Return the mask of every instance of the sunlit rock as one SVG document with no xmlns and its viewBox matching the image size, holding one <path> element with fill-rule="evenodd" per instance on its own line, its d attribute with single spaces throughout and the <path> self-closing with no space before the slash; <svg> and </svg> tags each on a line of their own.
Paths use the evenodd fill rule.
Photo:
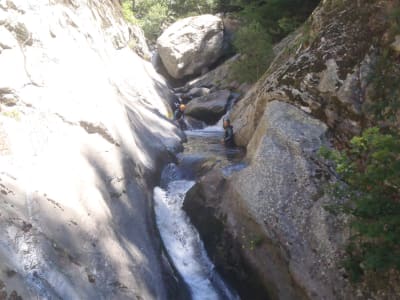
<svg viewBox="0 0 400 300">
<path fill-rule="evenodd" d="M 171 113 L 167 101 L 171 96 L 164 81 L 150 65 L 130 49 L 133 32 L 125 23 L 115 1 L 51 1 L 9 0 L 0 2 L 0 264 L 0 290 L 2 296 L 19 295 L 26 299 L 175 299 L 177 295 L 172 295 L 176 282 L 162 257 L 150 209 L 151 191 L 156 182 L 158 170 L 180 146 L 180 134 L 165 116 Z M 144 45 L 140 54 L 144 56 L 146 52 Z M 167 287 L 165 281 L 173 285 Z"/>
<path fill-rule="evenodd" d="M 199 16 L 186 18 L 178 21 L 166 29 L 157 41 L 158 52 L 164 65 L 171 76 L 177 79 L 190 75 L 199 74 L 218 59 L 222 53 L 223 45 L 223 25 L 222 20 L 218 17 L 210 15 Z"/>
</svg>

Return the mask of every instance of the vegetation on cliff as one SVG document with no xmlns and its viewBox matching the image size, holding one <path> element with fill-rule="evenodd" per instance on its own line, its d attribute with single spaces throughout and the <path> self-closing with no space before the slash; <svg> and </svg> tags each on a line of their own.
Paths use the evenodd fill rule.
<svg viewBox="0 0 400 300">
<path fill-rule="evenodd" d="M 342 151 L 323 151 L 324 154 L 335 162 L 337 172 L 342 180 L 331 186 L 333 195 L 345 203 L 332 208 L 339 211 L 352 216 L 351 227 L 351 237 L 346 249 L 347 257 L 344 262 L 346 268 L 351 278 L 356 281 L 360 279 L 365 272 L 383 273 L 393 268 L 400 269 L 400 138 L 396 133 L 384 133 L 377 127 L 366 129 L 361 136 L 356 136 L 351 140 L 349 149 Z"/>
<path fill-rule="evenodd" d="M 235 61 L 232 67 L 233 75 L 235 78 L 241 82 L 255 82 L 265 71 L 273 58 L 273 51 L 270 37 L 260 23 L 256 22 L 252 22 L 244 26 L 239 29 L 233 42 L 234 46 L 242 55 L 239 60 Z"/>
<path fill-rule="evenodd" d="M 369 117 L 368 124 L 374 126 L 364 130 L 362 134 L 352 138 L 347 148 L 341 151 L 321 149 L 322 154 L 333 161 L 340 180 L 329 187 L 334 198 L 341 200 L 342 204 L 330 207 L 335 212 L 339 211 L 350 216 L 351 234 L 347 246 L 344 264 L 352 280 L 357 281 L 369 273 L 369 278 L 377 278 L 393 270 L 400 270 L 400 136 L 399 129 L 400 97 L 400 74 L 399 55 L 384 43 L 377 53 L 377 57 L 370 75 L 369 81 L 371 88 L 365 105 L 365 111 Z M 390 25 L 386 39 L 391 42 L 400 32 L 400 8 L 393 11 L 389 18 Z"/>
<path fill-rule="evenodd" d="M 153 43 L 166 27 L 178 19 L 190 16 L 216 12 L 218 1 L 212 0 L 189 1 L 177 0 L 173 1 L 169 0 L 155 1 L 157 0 L 122 0 L 122 7 L 124 16 L 127 21 L 140 25 L 144 31 L 147 38 Z"/>
<path fill-rule="evenodd" d="M 272 58 L 272 43 L 277 42 L 300 25 L 318 4 L 321 0 L 257 0 L 253 1 L 239 0 L 203 0 L 199 1 L 167 0 L 160 1 L 150 0 L 122 0 L 122 9 L 126 20 L 141 26 L 150 42 L 154 42 L 167 26 L 178 19 L 189 16 L 210 13 L 231 13 L 237 18 L 241 20 L 242 27 L 237 34 L 234 43 L 234 47 L 237 52 L 243 54 L 243 58 L 236 62 L 233 74 L 236 79 L 242 82 L 254 82 L 265 72 Z"/>
</svg>

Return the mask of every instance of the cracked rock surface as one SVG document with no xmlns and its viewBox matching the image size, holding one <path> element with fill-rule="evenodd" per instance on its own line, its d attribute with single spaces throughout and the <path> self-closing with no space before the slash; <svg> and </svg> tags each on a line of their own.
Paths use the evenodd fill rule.
<svg viewBox="0 0 400 300">
<path fill-rule="evenodd" d="M 62 299 L 164 299 L 176 296 L 177 282 L 163 256 L 152 218 L 151 195 L 160 168 L 180 146 L 180 135 L 166 117 L 170 111 L 168 100 L 170 95 L 165 83 L 156 73 L 151 66 L 128 47 L 136 32 L 125 24 L 115 1 L 56 1 L 0 0 L 0 238 L 0 293 L 10 297 Z M 142 45 L 138 51 L 143 56 L 148 46 Z"/>
</svg>

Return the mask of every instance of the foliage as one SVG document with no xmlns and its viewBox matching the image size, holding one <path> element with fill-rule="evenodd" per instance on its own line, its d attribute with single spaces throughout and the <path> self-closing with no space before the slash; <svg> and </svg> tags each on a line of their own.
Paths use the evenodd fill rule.
<svg viewBox="0 0 400 300">
<path fill-rule="evenodd" d="M 197 1 L 191 0 L 187 1 L 181 0 L 177 0 L 173 1 L 169 0 L 163 0 L 159 1 L 153 0 L 122 0 L 122 8 L 125 19 L 129 22 L 139 24 L 142 28 L 147 38 L 153 43 L 161 33 L 164 27 L 175 20 L 192 15 L 196 15 L 208 13 L 214 13 L 216 0 L 205 0 Z"/>
<path fill-rule="evenodd" d="M 168 18 L 168 8 L 160 2 L 150 7 L 145 18 L 140 21 L 141 26 L 147 38 L 151 40 L 156 40 L 161 33 L 162 28 L 161 24 L 165 23 Z"/>
<path fill-rule="evenodd" d="M 234 46 L 237 51 L 242 54 L 241 58 L 233 64 L 233 76 L 238 80 L 242 82 L 254 82 L 260 77 L 267 68 L 273 57 L 273 51 L 270 36 L 267 34 L 259 23 L 253 22 L 246 26 L 241 27 L 236 34 L 234 41 Z"/>
<path fill-rule="evenodd" d="M 280 39 L 300 25 L 304 21 L 319 2 L 321 0 L 213 0 L 163 0 L 159 1 L 153 0 L 122 0 L 123 13 L 125 17 L 129 22 L 138 23 L 143 27 L 146 35 L 150 40 L 154 40 L 156 35 L 161 33 L 163 26 L 176 20 L 184 17 L 209 13 L 224 12 L 235 12 L 243 20 L 245 24 L 249 24 L 254 21 L 260 24 L 269 34 L 274 42 Z"/>
<path fill-rule="evenodd" d="M 375 116 L 378 121 L 384 121 L 393 124 L 399 123 L 400 97 L 400 67 L 397 55 L 388 48 L 381 50 L 375 63 L 369 79 L 369 83 L 372 88 L 370 89 L 371 97 L 375 100 L 371 103 L 368 103 L 367 109 Z M 395 8 L 389 16 L 389 35 L 388 40 L 393 41 L 396 35 L 400 34 L 400 8 Z"/>
<path fill-rule="evenodd" d="M 219 1 L 213 0 L 203 0 L 199 1 L 195 0 L 174 0 L 176 1 L 171 1 L 170 10 L 175 17 L 178 18 L 184 17 L 192 15 L 198 15 L 210 13 L 214 13 L 216 8 L 216 3 Z"/>
<path fill-rule="evenodd" d="M 239 10 L 238 16 L 240 17 L 244 26 L 236 34 L 234 44 L 237 51 L 243 54 L 240 60 L 234 64 L 233 69 L 234 77 L 242 82 L 253 82 L 260 78 L 262 74 L 266 71 L 273 58 L 272 43 L 276 42 L 297 28 L 304 21 L 319 2 L 319 0 L 258 0 L 254 1 L 242 0 L 236 1 L 224 1 L 224 6 Z"/>
<path fill-rule="evenodd" d="M 334 196 L 339 199 L 346 199 L 345 203 L 336 207 L 336 209 L 352 216 L 351 226 L 352 230 L 351 238 L 347 247 L 347 257 L 345 261 L 345 266 L 353 280 L 358 280 L 366 272 L 375 272 L 382 273 L 393 268 L 400 270 L 400 142 L 399 135 L 395 133 L 382 133 L 376 126 L 364 131 L 363 135 L 352 138 L 348 151 L 336 151 L 321 149 L 321 154 L 335 162 L 337 172 L 343 181 L 332 185 L 332 191 Z"/>
<path fill-rule="evenodd" d="M 373 113 L 377 120 L 384 120 L 392 122 L 396 122 L 397 114 L 400 108 L 400 90 L 399 86 L 400 78 L 400 69 L 398 64 L 394 63 L 394 58 L 392 58 L 389 51 L 385 50 L 377 59 L 374 69 L 370 78 L 371 90 L 371 95 L 374 101 L 367 106 L 367 109 Z"/>
<path fill-rule="evenodd" d="M 167 21 L 169 17 L 168 12 L 168 1 L 143 0 L 139 1 L 131 0 L 122 0 L 122 10 L 124 17 L 128 22 L 139 25 L 143 30 L 146 36 L 149 40 L 154 41 L 162 31 L 162 27 Z"/>
<path fill-rule="evenodd" d="M 242 0 L 239 1 L 241 8 L 240 16 L 247 23 L 255 21 L 259 23 L 267 32 L 271 37 L 273 42 L 277 42 L 303 23 L 320 1 L 321 0 L 256 0 L 252 1 Z"/>
<path fill-rule="evenodd" d="M 127 21 L 133 24 L 137 24 L 137 20 L 134 15 L 132 5 L 132 1 L 126 0 L 122 2 L 122 12 L 125 19 Z"/>
</svg>

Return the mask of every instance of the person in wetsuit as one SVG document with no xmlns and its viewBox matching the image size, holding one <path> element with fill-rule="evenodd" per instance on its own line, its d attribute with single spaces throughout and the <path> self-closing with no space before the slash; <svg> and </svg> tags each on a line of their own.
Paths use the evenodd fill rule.
<svg viewBox="0 0 400 300">
<path fill-rule="evenodd" d="M 180 128 L 182 130 L 186 130 L 187 128 L 184 118 L 184 114 L 185 106 L 184 104 L 180 104 L 178 108 L 175 110 L 174 115 L 174 120 Z"/>
<path fill-rule="evenodd" d="M 223 120 L 223 127 L 225 131 L 224 132 L 224 137 L 222 141 L 226 147 L 235 147 L 234 137 L 233 128 L 230 123 L 230 120 L 227 118 Z"/>
</svg>

